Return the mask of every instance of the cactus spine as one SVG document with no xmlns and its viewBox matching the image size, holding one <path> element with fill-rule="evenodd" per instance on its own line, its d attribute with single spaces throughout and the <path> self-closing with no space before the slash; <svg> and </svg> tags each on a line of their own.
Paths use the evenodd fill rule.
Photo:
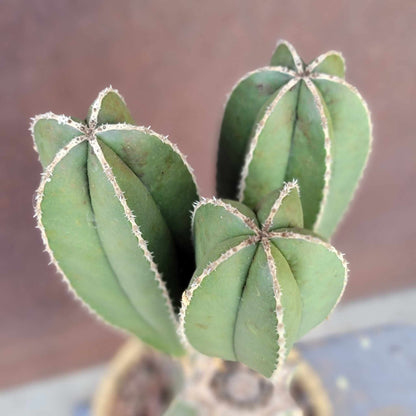
<svg viewBox="0 0 416 416">
<path fill-rule="evenodd" d="M 292 45 L 284 41 L 279 43 L 272 58 L 271 65 L 252 72 L 241 79 L 234 88 L 227 102 L 222 125 L 218 158 L 217 189 L 221 197 L 236 198 L 254 209 L 266 194 L 282 187 L 283 183 L 296 178 L 299 182 L 305 219 L 305 227 L 328 239 L 333 234 L 352 197 L 367 161 L 372 139 L 370 115 L 366 104 L 356 89 L 344 80 L 344 60 L 339 53 L 331 51 L 320 56 L 308 65 L 304 64 Z"/>
</svg>

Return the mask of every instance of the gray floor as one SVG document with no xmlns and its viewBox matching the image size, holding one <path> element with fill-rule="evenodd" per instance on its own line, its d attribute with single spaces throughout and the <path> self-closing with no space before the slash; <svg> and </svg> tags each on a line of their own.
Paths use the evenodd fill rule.
<svg viewBox="0 0 416 416">
<path fill-rule="evenodd" d="M 67 375 L 33 383 L 10 390 L 0 391 L 0 414 L 10 416 L 83 416 L 88 414 L 88 404 L 97 384 L 105 373 L 106 365 L 92 368 Z M 305 337 L 300 345 L 302 349 L 310 347 L 311 351 L 318 341 L 337 335 L 395 324 L 416 325 L 416 289 L 415 289 L 380 297 L 341 305 L 328 320 Z M 371 340 L 364 333 L 359 340 L 362 349 L 371 348 Z M 346 388 L 348 380 L 340 378 L 336 382 L 338 389 Z"/>
<path fill-rule="evenodd" d="M 416 416 L 416 333 L 414 325 L 392 324 L 379 326 L 324 338 L 306 343 L 299 347 L 303 358 L 307 361 L 316 369 L 325 388 L 329 395 L 335 416 Z"/>
</svg>

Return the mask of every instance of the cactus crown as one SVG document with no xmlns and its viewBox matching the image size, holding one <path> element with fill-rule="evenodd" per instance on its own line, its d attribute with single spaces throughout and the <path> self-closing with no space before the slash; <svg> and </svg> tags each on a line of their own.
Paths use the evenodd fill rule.
<svg viewBox="0 0 416 416">
<path fill-rule="evenodd" d="M 34 118 L 30 129 L 44 170 L 36 198 L 35 213 L 46 249 L 55 265 L 78 298 L 107 322 L 132 333 L 154 347 L 172 355 L 181 355 L 191 346 L 204 354 L 241 362 L 267 377 L 275 377 L 294 342 L 328 316 L 342 296 L 347 280 L 347 264 L 342 255 L 328 242 L 351 199 L 366 162 L 371 144 L 371 126 L 367 106 L 355 88 L 344 80 L 345 65 L 342 55 L 328 51 L 306 66 L 289 42 L 279 42 L 270 65 L 249 73 L 236 84 L 228 100 L 222 124 L 218 157 L 217 187 L 220 198 L 200 199 L 191 167 L 175 145 L 149 128 L 135 126 L 123 98 L 112 88 L 103 89 L 92 105 L 85 121 L 49 113 Z"/>
</svg>

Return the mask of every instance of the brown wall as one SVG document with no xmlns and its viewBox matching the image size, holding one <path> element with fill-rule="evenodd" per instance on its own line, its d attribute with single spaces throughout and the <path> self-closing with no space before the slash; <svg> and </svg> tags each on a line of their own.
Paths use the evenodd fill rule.
<svg viewBox="0 0 416 416">
<path fill-rule="evenodd" d="M 0 213 L 0 385 L 7 385 L 100 361 L 110 355 L 121 340 L 113 332 L 99 325 L 68 295 L 48 262 L 32 217 L 32 195 L 38 183 L 40 170 L 28 131 L 29 117 L 48 110 L 83 117 L 99 89 L 111 84 L 123 93 L 138 123 L 169 135 L 190 158 L 204 195 L 212 195 L 217 137 L 225 97 L 236 80 L 247 71 L 266 64 L 279 37 L 293 42 L 306 61 L 329 49 L 341 49 L 347 60 L 347 78 L 361 90 L 372 110 L 375 127 L 375 146 L 367 173 L 356 199 L 335 240 L 337 247 L 345 253 L 352 266 L 347 298 L 369 295 L 414 285 L 416 152 L 415 137 L 416 2 L 412 0 L 366 0 L 244 1 L 212 0 L 204 2 L 177 0 L 118 0 L 1 0 L 0 5 L 0 124 L 2 131 Z"/>
</svg>

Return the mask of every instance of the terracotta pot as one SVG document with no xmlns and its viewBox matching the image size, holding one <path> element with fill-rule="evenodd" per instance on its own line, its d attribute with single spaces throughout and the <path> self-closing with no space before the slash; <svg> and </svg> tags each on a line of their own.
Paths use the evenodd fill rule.
<svg viewBox="0 0 416 416">
<path fill-rule="evenodd" d="M 159 411 L 168 407 L 169 403 L 177 394 L 181 390 L 183 382 L 183 376 L 181 364 L 147 346 L 135 338 L 131 338 L 122 346 L 110 363 L 108 372 L 100 384 L 93 399 L 92 408 L 92 412 L 94 416 L 107 416 L 111 415 L 116 416 L 126 416 L 121 413 L 123 411 L 118 404 L 122 398 L 126 399 L 126 383 L 132 384 L 131 378 L 138 369 L 144 363 L 147 367 L 143 376 L 142 386 L 148 388 L 147 384 L 151 384 L 149 391 L 140 391 L 140 395 L 146 394 L 156 396 L 155 399 L 166 403 L 160 403 Z M 154 403 L 147 403 L 146 408 L 149 414 L 150 408 L 154 408 Z M 140 380 L 133 380 L 133 385 L 128 388 L 135 387 L 134 384 L 140 384 Z M 127 391 L 127 396 L 136 393 Z M 149 397 L 142 398 L 148 402 Z M 155 414 L 160 413 L 155 410 Z"/>
<path fill-rule="evenodd" d="M 188 357 L 180 361 L 173 360 L 151 349 L 136 339 L 129 339 L 112 360 L 107 374 L 100 384 L 93 401 L 93 416 L 124 416 L 117 405 L 125 388 L 124 384 L 128 381 L 129 374 L 144 360 L 150 357 L 160 363 L 158 371 L 165 373 L 164 382 L 170 384 L 168 389 L 171 393 L 169 400 L 161 404 L 160 409 L 167 408 L 171 399 L 183 389 L 185 377 L 189 379 L 192 368 L 199 365 L 204 373 L 204 366 L 207 366 L 207 373 L 211 374 L 225 363 L 220 360 L 201 357 L 203 359 Z M 289 374 L 286 385 L 290 383 L 292 395 L 299 406 L 312 416 L 332 416 L 331 405 L 327 394 L 317 373 L 303 360 L 298 352 L 295 350 L 290 353 L 287 366 Z M 255 410 L 237 410 L 236 414 L 256 414 Z M 191 380 L 192 390 L 189 395 L 195 398 L 195 381 Z M 291 410 L 291 413 L 280 413 L 291 415 L 301 415 L 302 411 Z M 194 372 L 194 380 L 202 378 Z M 198 396 L 197 402 L 200 396 L 206 399 L 206 393 Z M 206 385 L 211 384 L 204 381 Z M 209 411 L 206 415 L 213 413 Z"/>
</svg>

